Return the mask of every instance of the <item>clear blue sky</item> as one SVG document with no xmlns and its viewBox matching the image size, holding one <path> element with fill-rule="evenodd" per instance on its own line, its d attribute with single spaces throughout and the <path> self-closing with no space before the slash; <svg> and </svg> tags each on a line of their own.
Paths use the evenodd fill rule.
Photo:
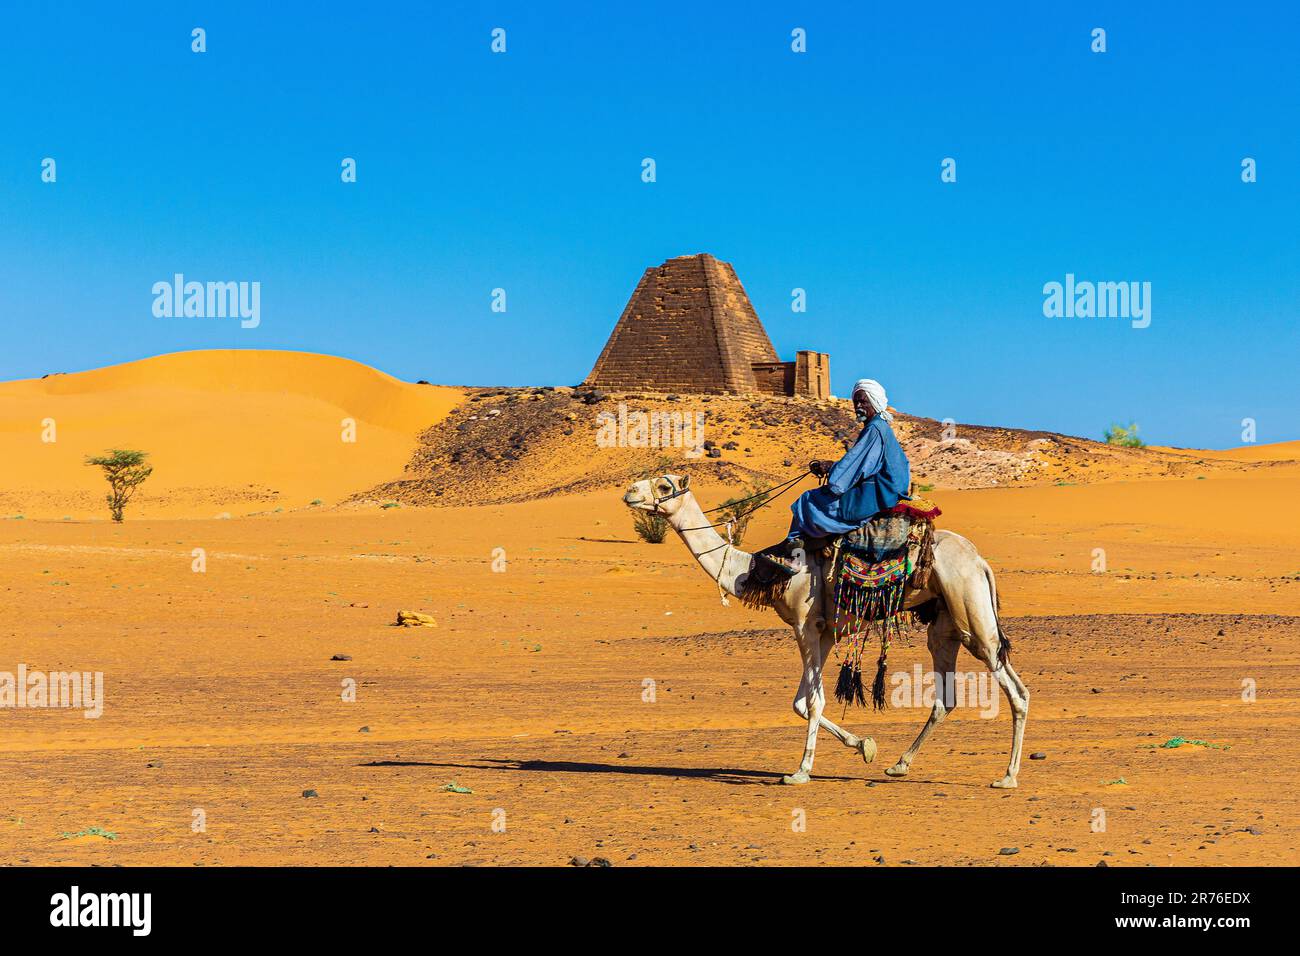
<svg viewBox="0 0 1300 956">
<path fill-rule="evenodd" d="M 1239 444 L 1242 418 L 1256 418 L 1260 442 L 1300 438 L 1300 64 L 1297 15 L 1289 4 L 1034 2 L 942 5 L 863 3 L 632 4 L 246 3 L 5 4 L 0 15 L 0 380 L 90 368 L 168 351 L 217 347 L 298 349 L 350 356 L 403 378 L 467 384 L 576 384 L 589 370 L 643 269 L 672 256 L 707 251 L 734 264 L 781 355 L 806 347 L 831 352 L 834 390 L 865 374 L 884 381 L 894 405 L 917 414 L 1097 436 L 1109 422 L 1136 420 L 1149 442 L 1218 447 Z M 261 327 L 243 331 L 233 319 L 155 319 L 151 286 L 178 271 L 192 279 L 261 281 Z M 1126 320 L 1044 318 L 1042 286 L 1071 272 L 1081 279 L 1152 282 L 1152 326 L 1135 331 Z M 507 54 L 489 52 L 491 28 L 507 29 Z M 358 183 L 340 183 L 341 158 L 357 159 Z M 492 288 L 507 289 L 508 313 L 489 311 Z M 205 27 L 209 52 L 192 54 L 190 30 Z M 807 29 L 808 53 L 790 52 L 792 28 Z M 807 289 L 808 312 L 790 311 L 791 288 Z M 1241 160 L 1256 158 L 1259 182 L 1241 183 Z M 1090 52 L 1092 28 L 1107 29 L 1107 53 Z M 940 183 L 943 158 L 956 158 L 958 182 Z M 57 160 L 57 183 L 40 182 L 44 157 Z M 641 182 L 642 158 L 656 159 L 658 182 Z"/>
</svg>

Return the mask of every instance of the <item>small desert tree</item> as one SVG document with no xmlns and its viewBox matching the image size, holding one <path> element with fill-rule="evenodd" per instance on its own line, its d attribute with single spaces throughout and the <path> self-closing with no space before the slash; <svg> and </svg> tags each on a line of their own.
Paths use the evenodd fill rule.
<svg viewBox="0 0 1300 956">
<path fill-rule="evenodd" d="M 106 455 L 87 457 L 85 464 L 102 468 L 110 485 L 110 492 L 106 497 L 113 521 L 119 523 L 123 521 L 124 508 L 136 490 L 152 473 L 152 466 L 145 464 L 147 453 L 135 450 L 111 449 Z"/>
<path fill-rule="evenodd" d="M 752 514 L 768 500 L 769 494 L 755 485 L 745 488 L 743 494 L 726 499 L 719 507 L 719 521 L 732 523 L 732 542 L 736 545 L 742 544 Z M 725 527 L 720 530 L 725 534 Z"/>
</svg>

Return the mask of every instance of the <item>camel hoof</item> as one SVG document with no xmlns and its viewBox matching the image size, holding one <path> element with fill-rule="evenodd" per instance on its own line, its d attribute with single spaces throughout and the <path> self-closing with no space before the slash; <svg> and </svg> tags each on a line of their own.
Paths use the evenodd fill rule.
<svg viewBox="0 0 1300 956">
<path fill-rule="evenodd" d="M 891 777 L 903 777 L 909 772 L 909 766 L 900 761 L 885 771 L 885 774 Z"/>
<path fill-rule="evenodd" d="M 873 738 L 868 737 L 860 738 L 857 748 L 862 755 L 864 762 L 868 764 L 874 762 L 877 754 L 877 747 Z"/>
<path fill-rule="evenodd" d="M 1003 789 L 1013 789 L 1018 788 L 1017 779 L 1008 775 L 1001 780 L 993 782 L 991 785 L 992 788 Z"/>
<path fill-rule="evenodd" d="M 799 771 L 794 774 L 788 775 L 782 777 L 782 783 L 786 785 L 798 785 L 807 784 L 810 780 L 810 776 L 807 772 Z"/>
</svg>

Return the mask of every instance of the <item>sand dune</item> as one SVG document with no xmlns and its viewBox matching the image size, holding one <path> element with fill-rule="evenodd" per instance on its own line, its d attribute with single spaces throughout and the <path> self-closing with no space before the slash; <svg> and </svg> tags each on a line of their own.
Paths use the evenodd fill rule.
<svg viewBox="0 0 1300 956">
<path fill-rule="evenodd" d="M 1247 445 L 1225 450 L 1203 450 L 1172 448 L 1155 448 L 1154 450 L 1187 455 L 1192 457 L 1246 462 L 1263 462 L 1300 461 L 1300 440 L 1256 445 Z"/>
<path fill-rule="evenodd" d="M 359 363 L 337 357 L 286 351 L 221 350 L 177 353 L 86 372 L 0 384 L 0 459 L 6 462 L 0 490 L 0 515 L 104 517 L 102 475 L 83 464 L 84 457 L 116 446 L 148 451 L 155 471 L 128 512 L 134 516 L 210 517 L 225 511 L 237 516 L 255 511 L 304 507 L 317 498 L 327 504 L 401 472 L 422 429 L 442 418 L 463 396 L 459 389 L 407 384 Z M 356 421 L 356 442 L 343 441 L 344 418 Z M 55 441 L 43 441 L 52 419 Z"/>
</svg>

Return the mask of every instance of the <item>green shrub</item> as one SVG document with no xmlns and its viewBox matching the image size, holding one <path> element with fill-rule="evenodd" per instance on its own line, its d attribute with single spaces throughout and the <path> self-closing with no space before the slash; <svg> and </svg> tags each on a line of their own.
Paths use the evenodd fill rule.
<svg viewBox="0 0 1300 956">
<path fill-rule="evenodd" d="M 1112 426 L 1104 432 L 1104 439 L 1108 444 L 1122 447 L 1139 448 L 1145 447 L 1145 443 L 1138 435 L 1138 426 L 1135 422 L 1126 427 L 1118 424 Z"/>
<path fill-rule="evenodd" d="M 643 511 L 635 511 L 633 517 L 635 533 L 645 542 L 657 544 L 665 540 L 670 526 L 663 516 Z"/>
</svg>

